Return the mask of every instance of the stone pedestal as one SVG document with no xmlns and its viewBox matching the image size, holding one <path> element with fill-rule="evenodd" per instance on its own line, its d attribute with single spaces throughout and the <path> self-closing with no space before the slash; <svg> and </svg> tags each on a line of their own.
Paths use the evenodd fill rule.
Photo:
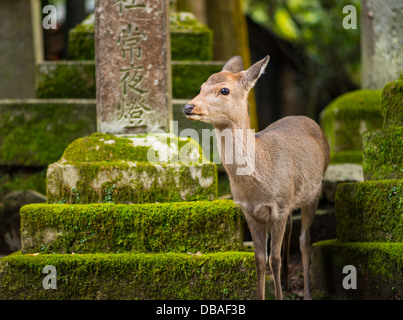
<svg viewBox="0 0 403 320">
<path fill-rule="evenodd" d="M 340 184 L 337 189 L 335 211 L 337 240 L 319 242 L 314 244 L 312 248 L 312 284 L 314 289 L 326 292 L 327 294 L 349 299 L 402 299 L 403 295 L 402 277 L 403 271 L 403 193 L 402 122 L 403 106 L 402 91 L 403 78 L 389 83 L 384 88 L 382 94 L 382 109 L 384 121 L 384 128 L 365 132 L 363 136 L 363 169 L 365 181 L 360 182 Z M 342 273 L 345 265 L 355 266 L 357 273 L 356 283 L 357 289 L 346 290 L 343 286 L 343 280 L 347 275 Z"/>
</svg>

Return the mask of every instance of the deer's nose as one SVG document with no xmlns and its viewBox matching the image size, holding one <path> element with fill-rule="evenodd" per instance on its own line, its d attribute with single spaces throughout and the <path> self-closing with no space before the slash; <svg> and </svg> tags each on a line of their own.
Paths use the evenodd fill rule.
<svg viewBox="0 0 403 320">
<path fill-rule="evenodd" d="M 184 110 L 183 110 L 186 115 L 190 115 L 192 112 L 195 106 L 196 105 L 190 104 L 186 104 L 184 108 Z"/>
</svg>

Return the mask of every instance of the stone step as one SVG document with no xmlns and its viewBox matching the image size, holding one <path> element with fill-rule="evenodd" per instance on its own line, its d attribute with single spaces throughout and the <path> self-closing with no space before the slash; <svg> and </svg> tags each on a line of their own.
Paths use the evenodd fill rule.
<svg viewBox="0 0 403 320">
<path fill-rule="evenodd" d="M 13 99 L 11 100 L 0 100 L 0 165 L 15 166 L 45 166 L 59 159 L 68 145 L 73 141 L 79 137 L 86 136 L 96 131 L 96 100 L 78 99 Z"/>
<path fill-rule="evenodd" d="M 365 132 L 363 135 L 363 168 L 365 180 L 403 179 L 403 126 L 398 127 L 391 127 Z"/>
<path fill-rule="evenodd" d="M 180 201 L 213 200 L 217 197 L 217 170 L 215 165 L 205 158 L 199 145 L 189 138 L 179 138 L 170 134 L 126 136 L 125 138 L 106 134 L 96 133 L 89 137 L 79 138 L 70 144 L 59 161 L 48 166 L 47 177 L 47 195 L 48 203 L 73 203 L 80 204 L 105 202 L 122 203 L 171 202 Z"/>
<path fill-rule="evenodd" d="M 315 243 L 312 247 L 312 256 L 311 271 L 313 295 L 317 295 L 335 297 L 343 299 L 362 299 L 401 300 L 403 297 L 403 243 L 390 243 L 344 242 L 337 240 L 328 240 Z M 356 271 L 356 282 L 350 277 L 354 277 L 353 271 L 343 272 L 344 266 L 353 266 Z M 356 283 L 356 289 L 352 289 L 344 288 L 343 281 L 350 284 Z"/>
<path fill-rule="evenodd" d="M 80 137 L 88 136 L 96 132 L 97 127 L 96 120 L 96 101 L 92 99 L 15 99 L 10 100 L 0 100 L 0 165 L 23 166 L 46 166 L 59 160 L 70 143 Z M 196 121 L 190 121 L 183 115 L 183 108 L 188 100 L 173 100 L 174 120 L 178 121 L 178 136 L 183 129 L 192 128 L 196 130 L 200 137 L 198 143 L 202 144 L 202 129 L 213 129 L 211 125 Z M 206 149 L 206 156 L 212 160 L 207 154 L 213 154 Z"/>
<path fill-rule="evenodd" d="M 255 299 L 257 279 L 254 256 L 252 252 L 226 252 L 203 254 L 185 254 L 171 253 L 149 254 L 120 253 L 104 254 L 47 254 L 29 255 L 18 252 L 0 259 L 0 298 L 8 300 L 37 300 L 41 299 L 50 300 L 111 300 L 158 299 L 214 300 Z M 42 272 L 45 266 L 53 266 L 56 273 L 56 289 L 44 289 L 43 282 L 47 274 Z"/>
<path fill-rule="evenodd" d="M 38 98 L 74 98 L 91 99 L 95 98 L 96 89 L 95 76 L 95 61 L 47 61 L 41 63 L 36 66 L 36 92 Z M 221 71 L 224 63 L 219 61 L 172 61 L 172 83 L 173 97 L 176 99 L 188 99 L 192 98 L 198 94 L 201 86 L 208 78 L 212 74 Z"/>
<path fill-rule="evenodd" d="M 403 242 L 403 180 L 380 180 L 378 181 L 368 181 L 352 183 L 344 183 L 339 185 L 336 194 L 336 202 L 335 209 L 337 238 L 343 241 L 384 242 Z"/>
<path fill-rule="evenodd" d="M 43 252 L 48 253 L 74 253 L 119 252 L 131 251 L 138 252 L 174 252 L 183 253 L 200 251 L 204 253 L 231 250 L 242 250 L 243 232 L 244 219 L 242 213 L 236 204 L 230 200 L 134 204 L 129 205 L 117 204 L 56 205 L 44 204 L 33 204 L 22 207 L 21 212 L 21 240 L 23 253 Z"/>
<path fill-rule="evenodd" d="M 213 36 L 212 32 L 209 28 L 198 21 L 193 14 L 186 12 L 170 13 L 170 28 L 171 50 L 172 60 L 182 60 L 204 61 L 212 59 L 213 41 Z M 68 47 L 70 60 L 95 60 L 95 54 L 94 22 L 94 15 L 92 14 L 79 24 L 69 32 L 69 43 Z"/>
<path fill-rule="evenodd" d="M 345 93 L 334 100 L 320 114 L 321 126 L 329 143 L 331 160 L 333 157 L 337 157 L 337 153 L 341 151 L 361 151 L 362 147 L 362 139 L 361 135 L 364 131 L 382 128 L 381 97 L 381 90 L 356 90 L 354 91 Z"/>
</svg>

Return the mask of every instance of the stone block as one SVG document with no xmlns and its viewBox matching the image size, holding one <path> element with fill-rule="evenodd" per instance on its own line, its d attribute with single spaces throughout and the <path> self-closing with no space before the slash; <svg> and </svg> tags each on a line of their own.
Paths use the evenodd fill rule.
<svg viewBox="0 0 403 320">
<path fill-rule="evenodd" d="M 80 137 L 89 135 L 96 131 L 96 115 L 95 100 L 89 100 L 67 99 L 63 100 L 53 99 L 26 99 L 22 100 L 0 100 L 0 165 L 27 166 L 46 166 L 50 163 L 57 161 L 61 156 L 66 148 L 71 142 Z"/>
<path fill-rule="evenodd" d="M 95 93 L 96 89 L 95 82 L 95 61 L 47 61 L 37 65 L 36 70 L 36 84 L 37 96 L 40 98 L 81 98 L 90 99 L 95 98 Z M 173 96 L 176 99 L 191 99 L 199 93 L 200 87 L 208 78 L 213 73 L 221 71 L 223 66 L 223 62 L 203 61 L 191 61 L 187 62 L 173 61 L 172 66 Z"/>
<path fill-rule="evenodd" d="M 357 183 L 344 183 L 339 185 L 337 190 L 335 210 L 336 218 L 336 226 L 337 238 L 343 241 L 356 241 L 371 242 L 375 241 L 390 242 L 403 242 L 403 180 L 383 180 L 381 181 L 368 181 Z"/>
<path fill-rule="evenodd" d="M 212 60 L 212 45 L 213 37 L 212 32 L 209 28 L 198 21 L 193 14 L 185 12 L 170 13 L 170 24 L 171 54 L 172 60 L 181 61 L 205 61 Z M 95 60 L 94 18 L 92 13 L 91 15 L 69 32 L 69 60 Z"/>
<path fill-rule="evenodd" d="M 384 119 L 384 128 L 390 127 L 397 126 L 403 127 L 403 73 L 399 79 L 391 82 L 387 83 L 383 89 L 382 94 L 382 111 Z"/>
<path fill-rule="evenodd" d="M 74 28 L 69 31 L 68 42 L 68 60 L 95 60 L 95 31 L 94 27 L 95 19 L 95 14 L 90 14 L 83 22 L 79 24 Z"/>
<path fill-rule="evenodd" d="M 36 90 L 38 98 L 70 98 L 91 99 L 95 98 L 96 85 L 95 80 L 95 62 L 91 61 L 47 61 L 36 65 Z"/>
<path fill-rule="evenodd" d="M 403 126 L 398 127 L 387 127 L 389 128 L 370 131 L 363 134 L 363 168 L 365 180 L 401 179 L 403 179 Z"/>
<path fill-rule="evenodd" d="M 188 12 L 170 13 L 170 24 L 171 44 L 172 60 L 179 61 L 205 61 L 212 60 L 213 56 L 213 33 L 209 28 L 198 21 L 194 15 Z"/>
<path fill-rule="evenodd" d="M 326 296 L 336 297 L 340 299 L 396 300 L 401 300 L 403 297 L 403 243 L 393 243 L 343 242 L 336 240 L 328 240 L 315 243 L 312 247 L 311 278 L 313 292 L 313 296 L 319 293 L 325 293 Z M 349 274 L 343 272 L 343 268 L 348 265 L 356 267 L 356 289 L 352 289 L 346 290 L 343 286 L 343 281 Z"/>
<path fill-rule="evenodd" d="M 328 167 L 325 173 L 323 180 L 323 190 L 325 197 L 327 201 L 333 204 L 335 203 L 336 191 L 340 183 L 351 182 L 360 182 L 364 181 L 363 169 L 361 164 L 351 163 L 343 163 L 335 164 L 331 163 Z M 345 152 L 342 151 L 335 155 L 341 154 Z M 339 159 L 345 160 L 346 158 L 339 157 Z M 351 153 L 355 153 L 353 150 Z M 360 154 L 362 152 L 357 152 Z"/>
<path fill-rule="evenodd" d="M 216 200 L 214 201 L 202 201 L 136 204 L 129 205 L 117 204 L 55 205 L 45 204 L 24 206 L 21 210 L 22 242 L 22 250 L 23 254 L 36 252 L 49 253 L 77 253 L 116 252 L 170 252 L 183 253 L 200 251 L 204 253 L 226 251 L 242 250 L 243 216 L 240 209 L 232 200 Z"/>
<path fill-rule="evenodd" d="M 228 252 L 204 254 L 183 254 L 173 253 L 141 254 L 127 253 L 97 254 L 46 254 L 32 255 L 16 253 L 0 259 L 0 298 L 7 300 L 137 300 L 173 300 L 233 300 L 256 299 L 256 285 L 257 279 L 254 256 L 251 252 L 233 252 Z M 55 267 L 57 272 L 57 290 L 45 290 L 42 285 L 44 277 L 42 271 L 45 265 L 51 265 Z"/>
<path fill-rule="evenodd" d="M 42 27 L 40 23 L 41 9 L 39 0 L 16 0 L 14 1 L 1 1 L 0 6 L 0 19 L 1 23 L 0 28 L 0 50 L 1 54 L 0 65 L 0 99 L 12 99 L 35 98 L 35 63 L 43 59 L 43 50 L 41 50 L 41 39 Z"/>
<path fill-rule="evenodd" d="M 47 176 L 47 191 L 48 203 L 75 203 L 79 204 L 107 202 L 120 203 L 171 202 L 175 201 L 212 200 L 217 197 L 217 171 L 215 165 L 205 158 L 199 145 L 189 138 L 178 138 L 173 135 L 139 135 L 128 138 L 118 137 L 106 134 L 96 133 L 91 136 L 78 139 L 69 146 L 59 161 L 49 166 Z"/>
<path fill-rule="evenodd" d="M 382 127 L 381 99 L 381 90 L 358 90 L 346 93 L 337 98 L 328 105 L 321 113 L 321 126 L 329 143 L 330 149 L 330 153 L 331 159 L 337 153 L 341 151 L 348 151 L 355 150 L 360 151 L 362 147 L 362 141 L 361 134 L 366 131 L 377 129 Z"/>
</svg>

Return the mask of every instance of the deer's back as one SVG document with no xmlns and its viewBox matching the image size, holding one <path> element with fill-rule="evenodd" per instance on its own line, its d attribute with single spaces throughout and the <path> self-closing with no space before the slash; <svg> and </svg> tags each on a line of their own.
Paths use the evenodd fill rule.
<svg viewBox="0 0 403 320">
<path fill-rule="evenodd" d="M 290 160 L 295 159 L 299 160 L 303 163 L 310 162 L 307 158 L 310 154 L 311 159 L 312 158 L 320 159 L 319 164 L 317 161 L 315 165 L 321 164 L 322 174 L 324 173 L 329 163 L 329 146 L 323 132 L 317 123 L 308 117 L 302 116 L 288 116 L 273 123 L 255 135 L 260 144 L 265 146 L 271 154 L 275 151 L 282 153 Z"/>
<path fill-rule="evenodd" d="M 329 147 L 324 135 L 318 124 L 309 118 L 302 116 L 288 116 L 272 124 L 262 131 L 256 134 L 256 177 L 258 177 L 261 190 L 262 198 L 266 197 L 289 203 L 293 208 L 298 208 L 310 201 L 317 194 L 321 187 L 322 179 L 329 162 Z"/>
</svg>

